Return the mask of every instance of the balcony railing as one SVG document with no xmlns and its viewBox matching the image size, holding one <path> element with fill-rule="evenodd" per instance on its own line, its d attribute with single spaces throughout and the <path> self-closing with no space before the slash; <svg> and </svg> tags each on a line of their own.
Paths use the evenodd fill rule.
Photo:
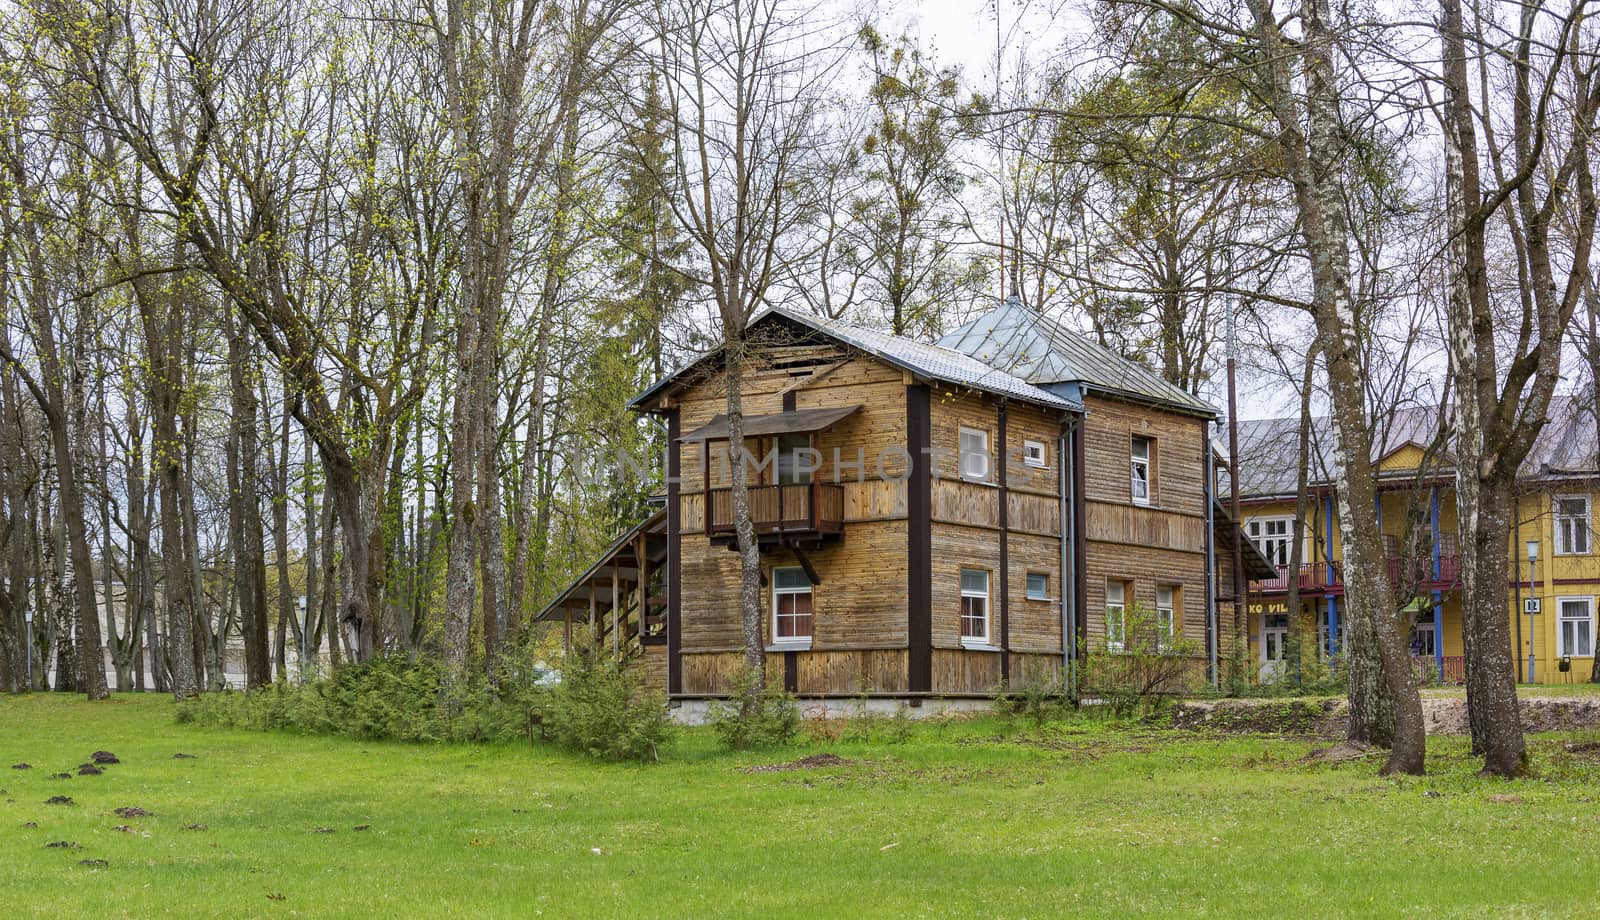
<svg viewBox="0 0 1600 920">
<path fill-rule="evenodd" d="M 1433 573 L 1433 561 L 1431 557 L 1408 559 L 1391 558 L 1386 560 L 1388 578 L 1393 586 L 1419 592 L 1452 590 L 1459 587 L 1459 560 L 1457 556 L 1440 554 L 1438 576 Z M 1343 593 L 1343 575 L 1342 562 L 1302 563 L 1298 575 L 1300 593 Z M 1251 582 L 1251 592 L 1268 594 L 1288 592 L 1291 575 L 1289 566 L 1277 566 L 1277 576 Z M 1333 577 L 1330 581 L 1328 574 L 1331 567 Z"/>
<path fill-rule="evenodd" d="M 767 536 L 836 534 L 842 532 L 843 516 L 843 487 L 837 483 L 807 483 L 749 486 L 748 491 L 751 520 L 758 537 Z M 722 488 L 709 491 L 708 533 L 713 537 L 735 536 L 732 489 Z"/>
<path fill-rule="evenodd" d="M 1412 656 L 1413 674 L 1420 681 L 1428 683 L 1437 683 L 1449 685 L 1460 685 L 1465 683 L 1465 671 L 1464 656 L 1443 656 L 1442 661 L 1442 672 L 1440 666 L 1441 662 L 1431 655 Z"/>
<path fill-rule="evenodd" d="M 1303 593 L 1313 593 L 1324 592 L 1331 588 L 1342 589 L 1342 565 L 1337 562 L 1330 563 L 1324 562 L 1301 563 L 1298 573 L 1298 589 Z M 1259 593 L 1287 593 L 1291 578 L 1290 566 L 1278 566 L 1276 577 L 1252 582 L 1252 591 Z M 1329 577 L 1330 568 L 1332 572 L 1331 581 Z"/>
</svg>

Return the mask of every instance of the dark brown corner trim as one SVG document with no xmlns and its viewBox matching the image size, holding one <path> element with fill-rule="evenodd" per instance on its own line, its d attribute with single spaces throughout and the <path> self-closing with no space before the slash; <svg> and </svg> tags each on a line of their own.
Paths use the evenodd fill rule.
<svg viewBox="0 0 1600 920">
<path fill-rule="evenodd" d="M 1084 424 L 1082 416 L 1073 428 L 1071 434 L 1073 456 L 1072 514 L 1076 524 L 1073 528 L 1074 573 L 1078 583 L 1075 595 L 1077 641 L 1080 647 L 1086 647 L 1088 638 L 1087 621 L 1088 612 L 1087 597 L 1088 574 L 1087 569 L 1087 543 L 1085 533 L 1087 529 L 1086 508 L 1086 453 Z"/>
<path fill-rule="evenodd" d="M 1010 596 L 1009 563 L 1008 490 L 1008 422 L 1006 402 L 1002 399 L 998 402 L 997 415 L 997 462 L 999 546 L 999 642 L 1002 686 L 1009 688 L 1010 682 L 1009 621 Z"/>
<path fill-rule="evenodd" d="M 680 489 L 681 466 L 680 421 L 678 408 L 664 411 L 667 421 L 667 567 L 668 594 L 667 617 L 667 680 L 669 693 L 682 693 L 682 682 L 680 648 L 681 586 L 681 512 Z"/>
<path fill-rule="evenodd" d="M 912 692 L 931 692 L 932 660 L 931 587 L 932 570 L 931 551 L 931 478 L 930 472 L 931 422 L 930 390 L 927 385 L 913 384 L 906 387 L 907 446 L 912 466 L 907 499 L 907 587 L 908 689 Z"/>
</svg>

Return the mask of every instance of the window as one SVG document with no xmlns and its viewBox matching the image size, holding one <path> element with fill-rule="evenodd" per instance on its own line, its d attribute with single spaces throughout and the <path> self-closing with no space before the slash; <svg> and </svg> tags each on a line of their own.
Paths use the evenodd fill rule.
<svg viewBox="0 0 1600 920">
<path fill-rule="evenodd" d="M 1147 437 L 1133 436 L 1131 444 L 1131 479 L 1132 499 L 1135 504 L 1146 505 L 1150 503 L 1152 492 L 1152 466 L 1153 440 Z"/>
<path fill-rule="evenodd" d="M 811 448 L 811 439 L 809 434 L 788 434 L 778 436 L 776 440 L 777 460 L 777 484 L 798 484 L 811 482 L 811 467 L 816 459 L 808 452 Z"/>
<path fill-rule="evenodd" d="M 1279 566 L 1288 566 L 1290 559 L 1290 551 L 1293 517 L 1273 517 L 1271 518 L 1253 518 L 1246 522 L 1246 534 L 1271 564 Z"/>
<path fill-rule="evenodd" d="M 989 639 L 989 572 L 981 570 L 961 569 L 960 574 L 961 600 L 960 621 L 960 634 L 964 643 L 987 644 Z"/>
<path fill-rule="evenodd" d="M 793 642 L 798 643 L 810 641 L 812 635 L 813 619 L 812 586 L 803 568 L 797 567 L 777 567 L 772 570 L 773 598 L 773 638 L 775 643 Z"/>
<path fill-rule="evenodd" d="M 1028 467 L 1043 468 L 1047 467 L 1047 451 L 1046 446 L 1043 442 L 1025 439 L 1023 447 L 1024 461 Z"/>
<path fill-rule="evenodd" d="M 982 481 L 987 479 L 989 471 L 988 436 L 986 431 L 962 427 L 959 434 L 960 442 L 960 474 L 963 479 Z"/>
<path fill-rule="evenodd" d="M 1561 656 L 1580 657 L 1591 657 L 1594 653 L 1593 599 L 1589 597 L 1567 597 L 1558 599 L 1559 623 L 1557 654 Z"/>
<path fill-rule="evenodd" d="M 1107 648 L 1112 651 L 1119 651 L 1124 647 L 1126 626 L 1125 617 L 1126 585 L 1119 581 L 1108 581 L 1106 587 L 1105 619 Z"/>
<path fill-rule="evenodd" d="M 1431 618 L 1431 614 L 1427 614 L 1428 619 L 1420 619 L 1413 624 L 1409 644 L 1410 654 L 1414 657 L 1432 657 L 1436 655 L 1437 646 L 1436 641 L 1435 625 Z"/>
<path fill-rule="evenodd" d="M 1031 572 L 1026 574 L 1026 595 L 1029 600 L 1049 600 L 1049 574 Z"/>
<path fill-rule="evenodd" d="M 1180 589 L 1174 586 L 1158 586 L 1156 594 L 1156 623 L 1159 644 L 1162 649 L 1170 648 L 1174 638 L 1179 609 L 1178 604 Z"/>
<path fill-rule="evenodd" d="M 1590 553 L 1590 504 L 1588 496 L 1569 496 L 1554 497 L 1556 553 L 1562 555 L 1581 555 Z"/>
</svg>

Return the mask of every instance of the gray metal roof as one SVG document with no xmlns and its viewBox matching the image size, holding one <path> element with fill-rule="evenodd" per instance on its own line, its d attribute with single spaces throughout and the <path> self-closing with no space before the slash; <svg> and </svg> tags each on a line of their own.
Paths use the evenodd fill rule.
<svg viewBox="0 0 1600 920">
<path fill-rule="evenodd" d="M 957 350 L 998 369 L 1017 375 L 1036 385 L 1075 383 L 1113 395 L 1162 405 L 1184 412 L 1213 417 L 1219 414 L 1215 408 L 1134 361 L 1129 360 L 1023 305 L 1019 299 L 1010 296 L 995 308 L 941 338 L 939 345 Z"/>
<path fill-rule="evenodd" d="M 1553 398 L 1547 416 L 1547 421 L 1523 465 L 1521 475 L 1527 479 L 1600 476 L 1600 460 L 1594 414 L 1588 397 L 1561 395 Z M 1258 498 L 1293 495 L 1297 485 L 1298 418 L 1239 420 L 1241 497 Z M 1437 406 L 1413 406 L 1399 409 L 1377 423 L 1372 457 L 1375 462 L 1409 443 L 1426 448 L 1433 440 L 1441 422 Z M 1311 424 L 1311 467 L 1308 483 L 1314 486 L 1326 485 L 1333 480 L 1333 433 L 1327 416 L 1313 416 Z M 1454 472 L 1451 457 L 1443 451 L 1437 461 L 1440 475 Z M 1225 432 L 1213 439 L 1215 448 L 1226 458 L 1227 442 Z"/>
<path fill-rule="evenodd" d="M 985 363 L 957 350 L 826 319 L 781 307 L 772 307 L 751 319 L 748 330 L 754 332 L 763 324 L 784 320 L 799 325 L 854 349 L 871 355 L 922 378 L 1017 399 L 1064 411 L 1082 411 L 1081 402 L 1036 385 L 1021 377 Z M 720 349 L 699 356 L 681 369 L 657 382 L 630 402 L 632 406 L 640 405 L 663 390 L 686 372 L 717 354 Z"/>
</svg>

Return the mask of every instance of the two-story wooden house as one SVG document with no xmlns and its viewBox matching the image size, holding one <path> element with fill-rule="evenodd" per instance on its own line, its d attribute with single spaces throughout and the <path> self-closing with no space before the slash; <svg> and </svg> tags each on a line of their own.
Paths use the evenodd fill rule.
<svg viewBox="0 0 1600 920">
<path fill-rule="evenodd" d="M 1213 528 L 1226 529 L 1210 493 L 1209 406 L 1150 372 L 1010 300 L 932 345 L 777 308 L 759 315 L 749 325 L 741 382 L 751 513 L 761 550 L 763 626 L 769 681 L 802 696 L 986 696 L 1006 685 L 1057 683 L 1070 660 L 1086 647 L 1115 646 L 1127 612 L 1140 604 L 1173 636 L 1216 650 Z M 725 356 L 719 349 L 700 357 L 638 396 L 632 406 L 662 419 L 668 440 L 665 507 L 617 542 L 539 616 L 563 622 L 568 641 L 591 641 L 636 659 L 673 698 L 716 696 L 732 689 L 743 663 L 726 405 Z"/>
<path fill-rule="evenodd" d="M 1592 669 L 1596 642 L 1596 601 L 1600 594 L 1600 558 L 1593 545 L 1592 507 L 1600 474 L 1593 412 L 1569 396 L 1553 401 L 1548 420 L 1519 476 L 1513 529 L 1507 547 L 1511 577 L 1506 591 L 1519 680 L 1586 681 Z M 1251 659 L 1264 679 L 1282 674 L 1291 617 L 1297 619 L 1302 635 L 1315 637 L 1310 653 L 1326 658 L 1337 656 L 1345 634 L 1343 559 L 1330 431 L 1322 418 L 1313 420 L 1311 463 L 1299 570 L 1290 567 L 1297 498 L 1297 418 L 1240 421 L 1242 518 L 1245 535 L 1277 568 L 1271 577 L 1251 581 L 1247 633 Z M 1403 608 L 1411 650 L 1420 676 L 1455 684 L 1465 680 L 1455 506 L 1455 470 L 1447 450 L 1435 444 L 1440 418 L 1437 407 L 1403 409 L 1382 424 L 1382 441 L 1373 450 L 1378 482 L 1378 513 L 1390 581 Z M 1299 603 L 1293 612 L 1285 604 L 1291 579 L 1298 585 Z"/>
</svg>

